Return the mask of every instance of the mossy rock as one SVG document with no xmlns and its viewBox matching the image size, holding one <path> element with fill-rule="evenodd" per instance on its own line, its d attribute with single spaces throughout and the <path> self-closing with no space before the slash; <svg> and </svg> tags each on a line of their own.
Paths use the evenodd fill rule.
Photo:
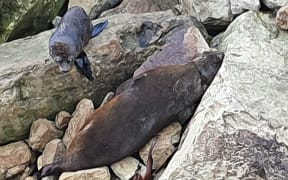
<svg viewBox="0 0 288 180">
<path fill-rule="evenodd" d="M 55 16 L 57 16 L 61 10 L 63 6 L 67 0 L 25 0 L 21 1 L 13 0 L 0 0 L 0 15 L 1 13 L 0 20 L 0 43 L 13 40 L 19 38 L 38 33 L 51 27 L 51 23 Z"/>
</svg>

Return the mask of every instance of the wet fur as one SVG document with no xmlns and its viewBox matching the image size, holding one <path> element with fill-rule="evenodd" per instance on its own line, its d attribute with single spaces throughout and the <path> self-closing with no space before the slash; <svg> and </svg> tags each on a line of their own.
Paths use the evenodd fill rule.
<svg viewBox="0 0 288 180">
<path fill-rule="evenodd" d="M 92 30 L 93 26 L 88 16 L 83 9 L 84 8 L 76 7 L 71 7 L 63 17 L 60 22 L 55 31 L 52 35 L 49 42 L 49 47 L 51 48 L 51 52 L 50 53 L 52 57 L 57 55 L 59 56 L 63 55 L 63 51 L 69 55 L 74 55 L 76 59 L 76 57 L 83 51 L 83 48 L 88 42 L 91 37 Z M 66 46 L 65 50 L 62 47 L 64 43 Z"/>
<path fill-rule="evenodd" d="M 129 80 L 117 90 L 117 95 L 111 100 L 104 105 L 95 110 L 93 114 L 84 122 L 88 122 L 79 131 L 68 148 L 62 161 L 45 166 L 40 171 L 38 177 L 46 176 L 65 171 L 73 171 L 97 167 L 111 164 L 120 160 L 123 158 L 136 152 L 142 147 L 154 136 L 165 127 L 175 120 L 184 123 L 191 116 L 202 96 L 214 77 L 221 64 L 223 56 L 218 59 L 214 53 L 207 55 L 202 62 L 196 63 L 192 62 L 185 65 L 170 65 L 156 68 L 148 71 L 144 74 L 137 76 Z M 204 76 L 199 69 L 206 67 L 207 63 L 214 67 L 206 69 L 211 72 L 204 71 Z M 202 77 L 210 75 L 203 80 Z M 215 59 L 217 62 L 213 63 Z"/>
</svg>

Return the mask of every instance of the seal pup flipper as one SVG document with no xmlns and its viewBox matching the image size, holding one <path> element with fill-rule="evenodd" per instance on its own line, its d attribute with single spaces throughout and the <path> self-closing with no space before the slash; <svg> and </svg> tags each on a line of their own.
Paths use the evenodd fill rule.
<svg viewBox="0 0 288 180">
<path fill-rule="evenodd" d="M 93 38 L 100 34 L 107 26 L 108 24 L 108 20 L 105 20 L 105 21 L 95 25 L 94 27 L 93 25 L 92 35 L 91 33 L 91 38 Z"/>
<path fill-rule="evenodd" d="M 77 68 L 80 72 L 80 73 L 84 75 L 88 80 L 93 81 L 94 79 L 91 67 L 90 62 L 88 58 L 86 53 L 84 52 L 85 51 L 81 52 L 79 56 L 75 59 L 75 64 Z"/>
</svg>

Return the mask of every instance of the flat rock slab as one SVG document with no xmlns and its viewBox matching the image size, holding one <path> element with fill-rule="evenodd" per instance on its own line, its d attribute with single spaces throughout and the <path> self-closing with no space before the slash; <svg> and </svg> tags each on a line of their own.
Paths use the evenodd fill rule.
<svg viewBox="0 0 288 180">
<path fill-rule="evenodd" d="M 256 11 L 260 9 L 260 0 L 204 0 L 206 1 L 200 0 L 182 0 L 181 2 L 180 9 L 182 9 L 182 14 L 188 14 L 192 16 L 197 18 L 197 20 L 203 23 L 207 29 L 211 34 L 217 34 L 225 30 L 228 25 L 234 20 L 235 15 L 239 15 L 245 11 L 250 10 Z"/>
<path fill-rule="evenodd" d="M 279 31 L 273 18 L 267 14 L 256 12 L 246 12 L 235 19 L 221 36 L 217 38 L 219 49 L 225 52 L 225 58 L 219 71 L 213 82 L 206 92 L 191 121 L 187 128 L 180 147 L 169 163 L 160 179 L 256 179 L 260 177 L 264 179 L 287 179 L 288 175 L 288 99 L 288 62 L 288 31 Z"/>
</svg>

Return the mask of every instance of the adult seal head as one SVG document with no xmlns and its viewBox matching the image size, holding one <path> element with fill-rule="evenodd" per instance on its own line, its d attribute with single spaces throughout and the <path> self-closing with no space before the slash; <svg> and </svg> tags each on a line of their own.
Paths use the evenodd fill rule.
<svg viewBox="0 0 288 180">
<path fill-rule="evenodd" d="M 45 176 L 56 175 L 66 171 L 74 171 L 104 166 L 114 163 L 136 152 L 160 131 L 174 121 L 178 121 L 183 124 L 191 117 L 198 104 L 207 88 L 220 68 L 224 54 L 219 52 L 208 52 L 203 54 L 201 58 L 186 64 L 161 66 L 134 77 L 122 84 L 117 90 L 116 96 L 108 102 L 94 111 L 88 118 L 79 130 L 76 136 L 72 140 L 66 151 L 62 160 L 45 166 L 36 173 L 36 177 L 39 179 Z"/>
<path fill-rule="evenodd" d="M 71 70 L 71 66 L 75 63 L 80 72 L 84 74 L 89 80 L 93 80 L 92 72 L 90 68 L 90 63 L 85 52 L 83 50 L 84 46 L 88 43 L 89 39 L 94 37 L 101 33 L 108 23 L 108 21 L 105 21 L 94 26 L 93 26 L 89 17 L 86 13 L 83 8 L 75 6 L 69 9 L 63 17 L 60 22 L 57 26 L 55 31 L 50 38 L 49 43 L 49 54 L 59 66 L 61 72 L 67 72 Z"/>
</svg>

